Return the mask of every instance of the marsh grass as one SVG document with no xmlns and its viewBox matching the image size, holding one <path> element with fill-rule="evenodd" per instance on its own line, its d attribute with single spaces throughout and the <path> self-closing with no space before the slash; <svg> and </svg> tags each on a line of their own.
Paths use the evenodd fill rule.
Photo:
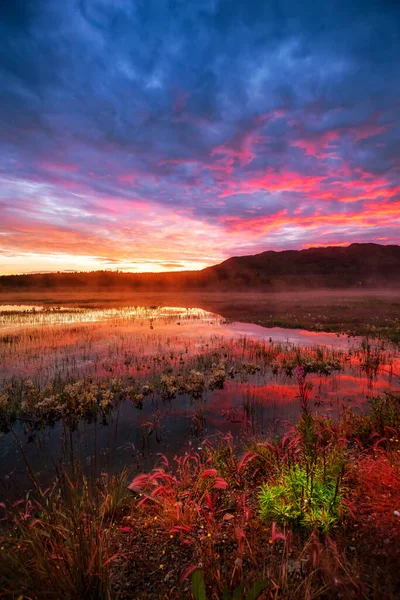
<svg viewBox="0 0 400 600">
<path fill-rule="evenodd" d="M 203 574 L 205 593 L 211 598 L 247 597 L 255 582 L 267 582 L 262 597 L 268 600 L 382 597 L 378 574 L 372 582 L 374 542 L 377 530 L 388 557 L 390 549 L 396 558 L 397 511 L 398 507 L 400 409 L 398 394 L 391 393 L 372 399 L 370 412 L 357 414 L 347 410 L 331 419 L 314 413 L 315 381 L 332 381 L 341 374 L 371 384 L 385 368 L 395 378 L 397 352 L 368 338 L 359 347 L 346 350 L 243 338 L 228 340 L 214 336 L 181 338 L 174 333 L 158 335 L 155 308 L 142 313 L 109 312 L 107 326 L 96 321 L 99 315 L 82 311 L 59 314 L 0 315 L 16 329 L 0 338 L 0 359 L 5 375 L 0 398 L 0 422 L 14 438 L 20 423 L 31 430 L 62 422 L 72 452 L 72 431 L 81 424 L 99 422 L 125 401 L 134 405 L 143 455 L 162 441 L 172 444 L 164 419 L 176 396 L 184 396 L 188 406 L 186 428 L 196 440 L 188 444 L 189 450 L 172 461 L 160 455 L 154 468 L 133 478 L 125 470 L 119 475 L 102 474 L 93 481 L 84 476 L 77 455 L 69 460 L 71 471 L 60 470 L 55 484 L 45 491 L 24 454 L 34 490 L 17 503 L 2 504 L 0 587 L 6 598 L 55 598 L 99 600 L 142 598 L 190 598 L 189 574 L 200 568 Z M 271 380 L 279 388 L 286 385 L 301 417 L 297 424 L 281 424 L 282 435 L 266 438 L 262 419 Z M 231 434 L 201 439 L 216 413 L 211 399 L 234 391 L 240 400 L 225 412 L 239 417 L 243 446 L 238 447 Z M 22 365 L 29 376 L 12 375 Z M 396 572 L 386 573 L 396 587 Z M 130 327 L 136 318 L 140 335 Z M 195 315 L 187 316 L 191 326 L 196 324 Z M 176 324 L 175 312 L 166 318 Z M 363 532 L 364 543 L 357 535 L 357 528 Z"/>
<path fill-rule="evenodd" d="M 299 371 L 327 376 L 344 368 L 348 357 L 345 352 L 319 347 L 302 348 L 289 344 L 271 342 L 267 344 L 244 338 L 228 341 L 211 338 L 211 350 L 207 342 L 198 350 L 194 351 L 192 342 L 186 343 L 183 353 L 168 349 L 178 341 L 167 338 L 154 349 L 155 340 L 148 336 L 142 339 L 143 349 L 140 345 L 131 350 L 127 333 L 122 333 L 118 342 L 108 348 L 107 358 L 92 349 L 98 342 L 95 337 L 84 342 L 81 359 L 77 360 L 76 349 L 66 345 L 63 349 L 63 355 L 55 359 L 55 364 L 41 367 L 35 375 L 37 355 L 43 353 L 45 363 L 53 354 L 52 338 L 53 332 L 48 330 L 49 339 L 42 349 L 38 347 L 45 335 L 45 331 L 41 331 L 39 340 L 35 330 L 29 346 L 24 348 L 25 338 L 17 342 L 14 359 L 28 366 L 33 376 L 29 378 L 13 377 L 4 379 L 0 394 L 0 427 L 5 433 L 17 423 L 27 424 L 34 429 L 52 426 L 60 420 L 72 426 L 80 421 L 91 423 L 99 418 L 104 421 L 123 402 L 130 402 L 139 410 L 143 409 L 144 403 L 160 399 L 165 405 L 178 396 L 186 396 L 194 401 L 205 401 L 213 391 L 248 382 L 253 387 L 261 384 L 272 373 L 281 379 L 297 377 Z M 261 414 L 257 414 L 257 403 L 248 396 L 243 404 L 245 415 L 244 424 L 256 429 L 255 419 L 261 420 Z M 69 327 L 66 334 L 75 338 L 83 335 L 82 326 Z M 151 345 L 149 354 L 143 351 L 146 343 Z M 5 354 L 6 369 L 10 357 Z M 258 413 L 263 412 L 260 404 Z"/>
<path fill-rule="evenodd" d="M 350 410 L 344 410 L 340 421 L 343 435 L 348 439 L 355 442 L 361 447 L 368 446 L 372 446 L 376 448 L 380 445 L 386 447 L 390 447 L 393 443 L 397 444 L 396 439 L 398 439 L 400 430 L 400 394 L 386 392 L 388 393 L 378 396 L 371 399 L 369 412 L 358 414 L 354 413 Z"/>
<path fill-rule="evenodd" d="M 350 440 L 343 438 L 343 425 L 305 411 L 299 423 L 282 436 L 252 445 L 239 454 L 230 435 L 201 441 L 201 452 L 194 449 L 170 462 L 162 455 L 152 471 L 136 476 L 129 485 L 130 477 L 126 471 L 117 476 L 104 475 L 92 482 L 86 479 L 78 466 L 73 476 L 61 471 L 55 485 L 39 494 L 33 491 L 22 501 L 8 507 L 2 527 L 0 585 L 10 599 L 22 594 L 30 598 L 94 599 L 163 597 L 190 598 L 190 574 L 200 567 L 204 580 L 204 590 L 208 598 L 246 598 L 258 583 L 265 585 L 260 597 L 270 600 L 371 597 L 379 597 L 381 586 L 370 565 L 375 565 L 370 545 L 361 551 L 368 536 L 396 539 L 397 518 L 393 513 L 393 503 L 398 501 L 399 461 L 394 439 L 392 446 L 349 446 Z M 148 578 L 151 582 L 153 597 L 141 587 Z M 363 535 L 350 543 L 348 535 L 357 536 L 355 524 Z M 360 549 L 360 554 L 348 550 L 349 543 Z M 396 576 L 393 570 L 390 586 L 394 590 Z M 382 412 L 383 423 L 391 414 Z"/>
<path fill-rule="evenodd" d="M 115 543 L 115 521 L 125 510 L 130 499 L 127 490 L 127 471 L 113 477 L 104 476 L 95 484 L 90 484 L 84 476 L 76 471 L 73 479 L 64 471 L 52 488 L 33 494 L 11 506 L 7 512 L 8 527 L 3 531 L 12 531 L 2 540 L 2 557 L 0 569 L 0 585 L 5 597 L 13 598 L 19 594 L 32 598 L 64 598 L 70 600 L 111 600 L 112 576 L 116 564 L 123 559 Z"/>
</svg>

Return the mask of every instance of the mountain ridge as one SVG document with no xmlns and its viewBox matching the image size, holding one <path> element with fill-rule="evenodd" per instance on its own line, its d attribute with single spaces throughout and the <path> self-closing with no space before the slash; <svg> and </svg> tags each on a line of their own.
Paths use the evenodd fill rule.
<svg viewBox="0 0 400 600">
<path fill-rule="evenodd" d="M 0 289 L 48 288 L 76 286 L 80 288 L 128 288 L 132 290 L 173 289 L 240 289 L 253 288 L 271 290 L 342 288 L 364 287 L 368 288 L 385 287 L 400 287 L 400 246 L 369 243 L 353 243 L 348 246 L 322 246 L 299 250 L 265 251 L 257 254 L 231 257 L 220 263 L 198 271 L 188 271 L 153 273 L 128 273 L 108 271 L 43 273 L 0 276 Z"/>
</svg>

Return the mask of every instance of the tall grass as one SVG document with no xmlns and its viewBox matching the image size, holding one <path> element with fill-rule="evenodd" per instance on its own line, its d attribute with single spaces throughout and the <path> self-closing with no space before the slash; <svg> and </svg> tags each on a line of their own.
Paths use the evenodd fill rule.
<svg viewBox="0 0 400 600">
<path fill-rule="evenodd" d="M 75 475 L 73 482 L 65 471 L 61 479 L 50 489 L 43 491 L 39 497 L 29 497 L 15 504 L 8 512 L 8 529 L 11 533 L 2 542 L 2 560 L 0 564 L 0 587 L 6 597 L 13 598 L 20 594 L 30 598 L 53 598 L 71 600 L 110 600 L 112 596 L 112 578 L 116 563 L 123 559 L 115 543 L 115 519 L 127 505 L 129 498 L 126 488 L 126 471 L 118 477 L 104 479 L 92 486 L 82 475 Z"/>
</svg>

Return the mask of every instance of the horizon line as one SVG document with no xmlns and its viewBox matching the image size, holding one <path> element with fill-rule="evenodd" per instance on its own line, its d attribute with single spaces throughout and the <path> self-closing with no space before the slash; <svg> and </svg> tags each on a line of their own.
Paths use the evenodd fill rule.
<svg viewBox="0 0 400 600">
<path fill-rule="evenodd" d="M 0 273 L 0 278 L 37 275 L 74 274 L 84 274 L 107 273 L 131 275 L 159 275 L 177 273 L 188 273 L 199 272 L 219 265 L 231 259 L 255 256 L 268 252 L 272 252 L 277 254 L 287 252 L 303 252 L 313 250 L 331 248 L 348 248 L 355 245 L 362 246 L 380 246 L 384 247 L 395 246 L 399 248 L 400 244 L 386 244 L 374 242 L 352 242 L 345 245 L 340 244 L 316 245 L 312 245 L 306 248 L 295 248 L 280 250 L 266 250 L 253 254 L 233 255 L 222 261 L 209 266 L 198 269 L 186 269 L 158 271 L 147 271 L 137 272 L 128 270 L 112 269 L 101 269 L 89 271 L 69 269 L 64 270 L 52 271 L 47 270 L 41 271 L 33 271 L 4 274 Z"/>
</svg>

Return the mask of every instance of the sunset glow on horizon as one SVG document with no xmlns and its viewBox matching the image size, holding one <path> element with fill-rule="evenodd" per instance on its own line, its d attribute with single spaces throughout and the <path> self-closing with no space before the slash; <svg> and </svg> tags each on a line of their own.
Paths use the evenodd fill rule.
<svg viewBox="0 0 400 600">
<path fill-rule="evenodd" d="M 181 1 L 165 0 L 67 0 L 61 3 L 48 0 L 17 0 L 0 7 L 0 28 L 3 44 L 0 60 L 0 274 L 31 272 L 110 269 L 135 272 L 201 269 L 234 256 L 277 250 L 366 242 L 400 244 L 400 146 L 399 105 L 400 5 L 370 0 L 363 2 L 271 2 L 228 0 Z"/>
</svg>

